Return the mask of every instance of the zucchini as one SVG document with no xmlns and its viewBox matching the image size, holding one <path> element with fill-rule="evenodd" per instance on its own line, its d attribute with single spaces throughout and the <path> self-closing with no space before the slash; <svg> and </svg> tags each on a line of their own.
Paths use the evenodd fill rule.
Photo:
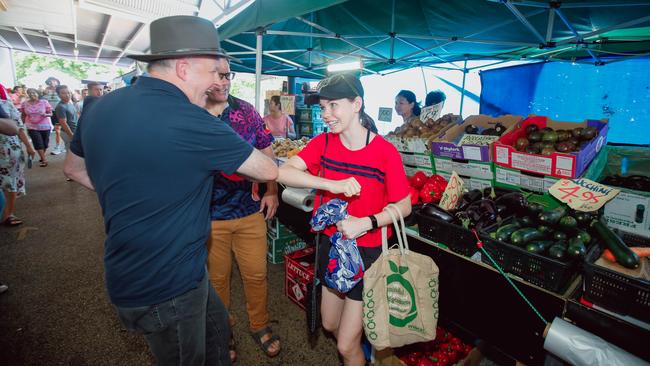
<svg viewBox="0 0 650 366">
<path fill-rule="evenodd" d="M 544 225 L 539 225 L 537 228 L 537 230 L 544 234 L 546 236 L 551 237 L 553 233 L 553 229 L 551 227 Z"/>
<path fill-rule="evenodd" d="M 512 244 L 519 246 L 522 246 L 533 240 L 541 239 L 545 236 L 535 228 L 524 228 L 516 230 L 512 235 L 510 239 Z"/>
<path fill-rule="evenodd" d="M 530 202 L 528 205 L 528 211 L 529 211 L 531 215 L 535 217 L 539 215 L 539 213 L 543 212 L 544 208 L 544 206 L 538 203 L 534 202 Z"/>
<path fill-rule="evenodd" d="M 525 248 L 528 252 L 535 253 L 542 253 L 554 244 L 554 242 L 549 240 L 536 240 L 527 244 Z"/>
<path fill-rule="evenodd" d="M 579 226 L 588 226 L 592 219 L 591 215 L 585 212 L 577 212 L 574 216 Z"/>
<path fill-rule="evenodd" d="M 560 231 L 555 231 L 552 236 L 555 241 L 567 240 L 567 236 L 564 232 Z"/>
<path fill-rule="evenodd" d="M 592 221 L 591 226 L 594 230 L 594 234 L 599 238 L 612 253 L 618 263 L 627 268 L 633 269 L 638 267 L 640 263 L 640 260 L 637 254 L 632 251 L 610 228 L 608 228 L 601 217 L 601 219 Z"/>
<path fill-rule="evenodd" d="M 576 228 L 577 226 L 577 221 L 574 217 L 567 215 L 562 217 L 559 221 L 559 225 L 564 228 L 569 229 Z"/>
<path fill-rule="evenodd" d="M 583 258 L 586 254 L 586 247 L 584 243 L 581 238 L 577 237 L 575 237 L 570 240 L 566 250 L 568 255 L 571 257 L 576 258 Z"/>
<path fill-rule="evenodd" d="M 533 219 L 529 216 L 524 216 L 518 219 L 521 224 L 521 226 L 531 226 L 534 224 Z"/>
<path fill-rule="evenodd" d="M 548 254 L 550 258 L 561 260 L 565 259 L 567 245 L 565 241 L 560 241 L 550 247 L 548 251 Z"/>
<path fill-rule="evenodd" d="M 556 225 L 563 216 L 565 215 L 566 211 L 565 209 L 560 207 L 553 210 L 544 211 L 539 214 L 538 218 L 541 224 L 548 225 Z"/>
<path fill-rule="evenodd" d="M 591 241 L 591 235 L 587 232 L 583 230 L 578 230 L 577 235 L 583 242 L 586 245 L 590 243 Z"/>
<path fill-rule="evenodd" d="M 520 228 L 519 224 L 515 222 L 516 223 L 513 223 L 501 226 L 496 232 L 496 239 L 502 241 L 509 241 L 509 240 L 511 236 L 516 230 Z"/>
</svg>

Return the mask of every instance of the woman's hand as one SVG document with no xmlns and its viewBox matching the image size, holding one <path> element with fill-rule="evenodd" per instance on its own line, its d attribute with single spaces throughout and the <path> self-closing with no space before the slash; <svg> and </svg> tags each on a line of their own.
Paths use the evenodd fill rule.
<svg viewBox="0 0 650 366">
<path fill-rule="evenodd" d="M 334 194 L 343 194 L 347 197 L 351 197 L 360 194 L 361 190 L 361 186 L 360 185 L 355 178 L 351 177 L 352 178 L 347 178 L 343 180 L 331 181 L 327 190 Z"/>
<path fill-rule="evenodd" d="M 369 230 L 372 229 L 372 224 L 370 220 L 366 217 L 359 218 L 350 215 L 347 219 L 340 221 L 336 224 L 337 230 L 343 234 L 346 238 L 350 239 L 354 239 L 364 234 Z"/>
</svg>

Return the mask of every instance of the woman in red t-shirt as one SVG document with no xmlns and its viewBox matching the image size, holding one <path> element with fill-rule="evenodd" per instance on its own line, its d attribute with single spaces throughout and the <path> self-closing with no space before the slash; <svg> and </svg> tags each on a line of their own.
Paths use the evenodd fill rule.
<svg viewBox="0 0 650 366">
<path fill-rule="evenodd" d="M 381 227 L 392 223 L 390 215 L 382 210 L 390 203 L 396 203 L 404 217 L 411 213 L 408 182 L 400 156 L 394 146 L 378 135 L 373 120 L 364 113 L 363 88 L 358 78 L 350 75 L 335 75 L 320 82 L 318 88 L 323 119 L 331 132 L 318 135 L 297 155 L 288 160 L 280 169 L 278 181 L 289 186 L 319 189 L 322 197 L 317 197 L 315 202 L 323 204 L 334 198 L 338 198 L 348 202 L 348 218 L 324 230 L 319 245 L 319 274 L 321 278 L 327 265 L 330 242 L 329 237 L 338 231 L 351 239 L 355 237 L 366 271 L 381 253 Z M 343 295 L 334 289 L 323 287 L 321 310 L 323 327 L 334 334 L 345 365 L 364 365 L 365 360 L 361 345 L 363 307 L 362 300 L 363 280 L 351 290 Z"/>
</svg>

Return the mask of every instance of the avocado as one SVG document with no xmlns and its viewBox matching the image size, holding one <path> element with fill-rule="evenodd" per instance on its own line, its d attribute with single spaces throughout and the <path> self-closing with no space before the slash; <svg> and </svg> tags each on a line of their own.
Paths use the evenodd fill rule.
<svg viewBox="0 0 650 366">
<path fill-rule="evenodd" d="M 585 127 L 581 132 L 580 138 L 583 140 L 587 141 L 591 140 L 597 136 L 598 134 L 598 130 L 594 127 Z"/>
<path fill-rule="evenodd" d="M 537 131 L 534 131 L 529 134 L 528 135 L 528 140 L 531 142 L 538 142 L 542 141 L 542 134 L 541 132 L 536 130 Z"/>
<path fill-rule="evenodd" d="M 542 139 L 543 142 L 547 142 L 554 143 L 558 141 L 558 134 L 554 131 L 546 131 L 548 132 L 543 132 Z"/>
</svg>

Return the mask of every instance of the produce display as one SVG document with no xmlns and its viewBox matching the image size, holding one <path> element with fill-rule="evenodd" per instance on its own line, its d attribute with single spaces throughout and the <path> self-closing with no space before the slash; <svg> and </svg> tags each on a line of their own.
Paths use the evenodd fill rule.
<svg viewBox="0 0 650 366">
<path fill-rule="evenodd" d="M 429 119 L 425 122 L 423 122 L 418 119 L 413 119 L 396 128 L 396 129 L 385 136 L 389 137 L 418 138 L 432 140 L 438 136 L 444 129 L 450 125 L 456 123 L 460 117 L 452 114 L 447 114 L 435 121 Z"/>
<path fill-rule="evenodd" d="M 441 327 L 437 327 L 436 332 L 436 339 L 432 341 L 408 345 L 394 350 L 395 355 L 407 366 L 447 366 L 453 365 L 462 360 L 468 355 L 473 348 L 472 346 L 464 343 L 458 338 Z"/>
<path fill-rule="evenodd" d="M 411 205 L 417 205 L 421 203 L 435 203 L 439 202 L 447 186 L 447 181 L 442 176 L 438 175 L 427 176 L 426 174 L 418 170 L 414 175 L 408 178 L 411 189 Z"/>
<path fill-rule="evenodd" d="M 273 142 L 272 148 L 274 153 L 276 157 L 281 158 L 291 158 L 299 152 L 306 146 L 310 139 L 306 137 L 301 137 L 303 138 L 297 140 L 283 139 L 278 139 Z"/>
<path fill-rule="evenodd" d="M 498 226 L 488 229 L 491 237 L 498 240 L 524 249 L 529 252 L 543 255 L 556 260 L 565 261 L 584 258 L 587 252 L 587 248 L 592 241 L 591 229 L 592 223 L 597 221 L 598 213 L 590 213 L 578 212 L 561 207 L 551 210 L 545 210 L 542 205 L 535 203 L 530 203 L 525 211 L 520 212 L 513 218 L 504 222 Z"/>
<path fill-rule="evenodd" d="M 537 154 L 547 156 L 555 152 L 568 153 L 581 150 L 582 147 L 597 136 L 599 131 L 594 127 L 578 127 L 571 130 L 555 130 L 549 127 L 541 128 L 534 124 L 531 124 L 525 127 L 525 136 L 519 138 L 514 142 L 513 146 L 516 150 L 525 152 L 529 154 Z"/>
<path fill-rule="evenodd" d="M 496 123 L 494 127 L 487 128 L 483 128 L 479 126 L 471 124 L 467 125 L 463 131 L 467 134 L 481 135 L 488 136 L 500 136 L 508 129 L 504 125 L 500 123 Z"/>
</svg>

